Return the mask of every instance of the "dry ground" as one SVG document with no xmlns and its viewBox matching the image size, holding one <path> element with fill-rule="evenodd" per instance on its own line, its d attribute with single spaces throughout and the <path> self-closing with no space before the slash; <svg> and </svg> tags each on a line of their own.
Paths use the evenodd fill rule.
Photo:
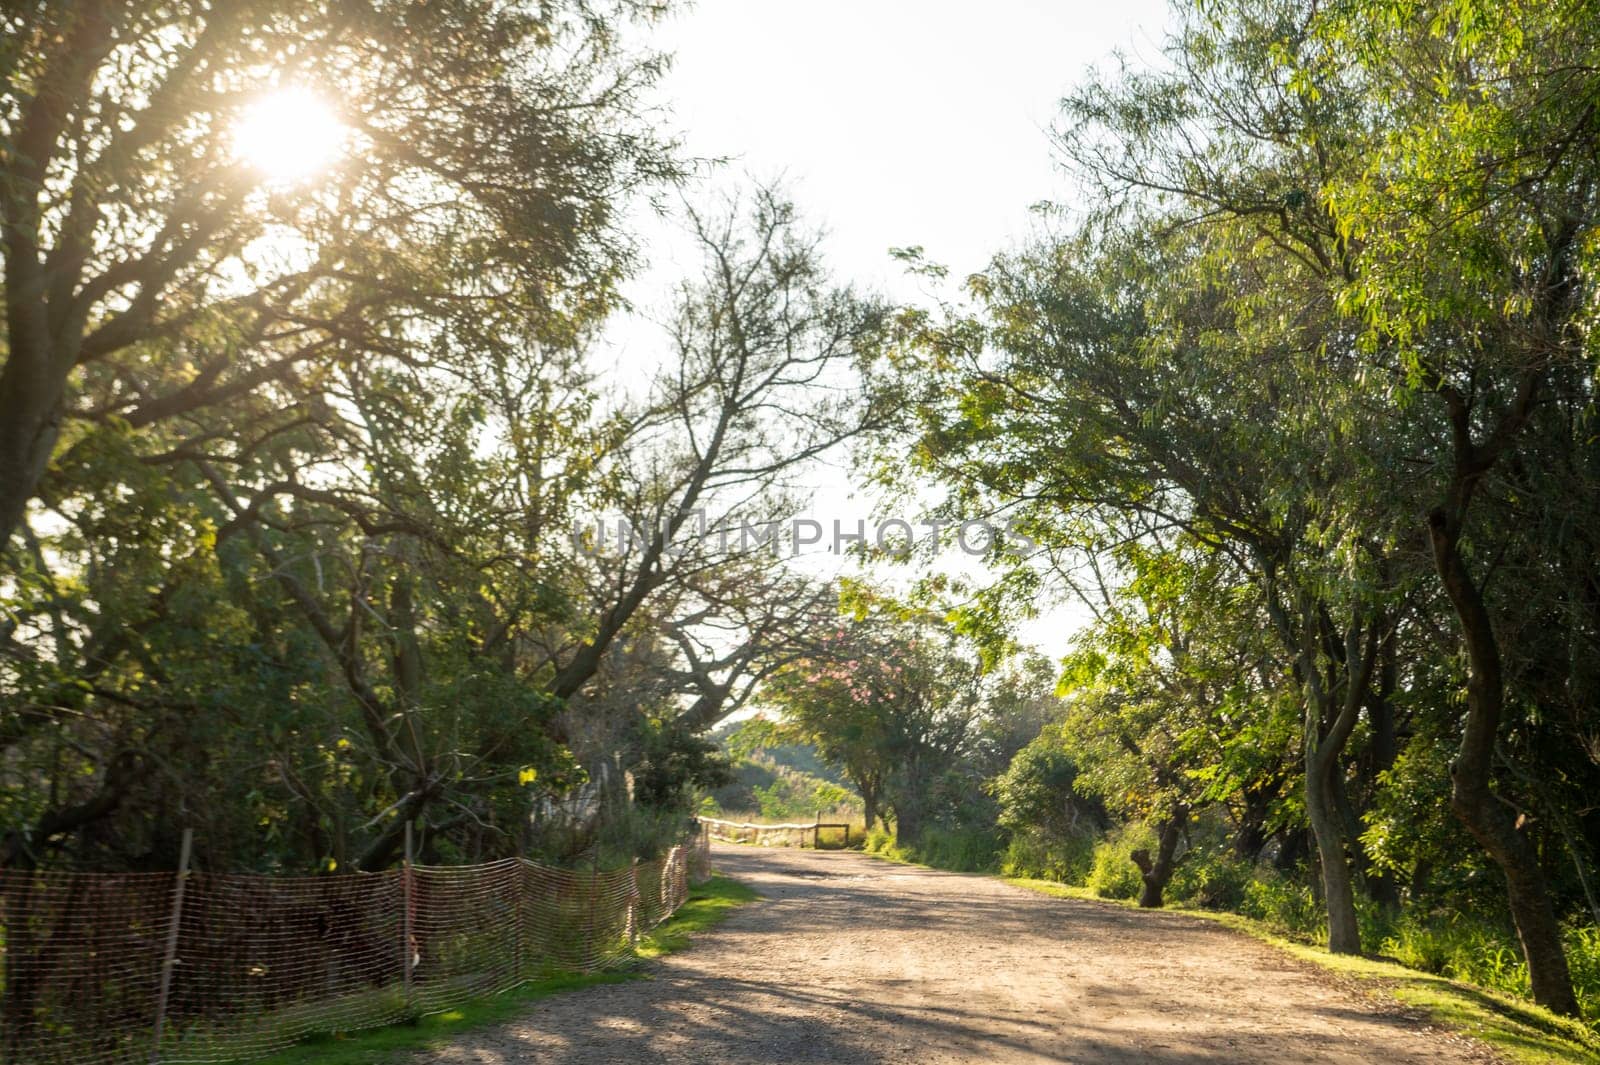
<svg viewBox="0 0 1600 1065">
<path fill-rule="evenodd" d="M 1495 1061 L 1482 1047 L 1449 1035 L 1250 938 L 1194 918 L 1040 895 L 988 878 L 903 867 L 853 853 L 718 847 L 713 864 L 765 895 L 679 953 L 653 964 L 649 979 L 591 988 L 546 999 L 517 1021 L 469 1035 L 448 1049 L 416 1059 L 428 1063 L 628 1063 L 962 1062 L 1198 1065 L 1202 1063 L 1381 1062 L 1390 1065 Z"/>
</svg>

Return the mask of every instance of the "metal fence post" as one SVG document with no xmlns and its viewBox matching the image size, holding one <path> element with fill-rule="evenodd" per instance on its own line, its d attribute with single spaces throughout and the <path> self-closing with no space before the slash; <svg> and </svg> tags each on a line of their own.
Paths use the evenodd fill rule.
<svg viewBox="0 0 1600 1065">
<path fill-rule="evenodd" d="M 192 845 L 192 829 L 186 828 L 182 832 L 179 866 L 174 889 L 170 923 L 164 951 L 155 1015 L 152 1050 L 149 1059 L 152 1064 L 160 1061 L 165 1018 L 177 948 L 184 896 L 188 877 Z"/>
<path fill-rule="evenodd" d="M 404 861 L 402 875 L 403 914 L 402 921 L 402 962 L 404 1005 L 406 1012 L 410 1012 L 412 1005 L 412 970 L 414 953 L 412 949 L 413 877 L 413 834 L 412 821 L 406 820 L 404 827 Z"/>
</svg>

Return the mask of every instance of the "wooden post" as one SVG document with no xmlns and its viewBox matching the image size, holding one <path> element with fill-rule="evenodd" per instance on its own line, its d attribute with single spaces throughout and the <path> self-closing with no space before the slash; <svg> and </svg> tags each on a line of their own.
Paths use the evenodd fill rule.
<svg viewBox="0 0 1600 1065">
<path fill-rule="evenodd" d="M 412 916 L 414 900 L 413 885 L 413 825 L 411 820 L 407 820 L 404 827 L 404 862 L 402 876 L 403 913 L 402 922 L 402 966 L 405 1010 L 409 1013 L 412 1005 L 412 973 L 414 953 L 412 946 Z"/>
<path fill-rule="evenodd" d="M 523 863 L 524 859 L 519 856 L 516 866 L 517 875 L 513 895 L 513 918 L 514 936 L 512 960 L 513 972 L 513 981 L 519 983 L 524 979 L 524 949 L 523 934 L 525 889 L 528 878 Z"/>
<path fill-rule="evenodd" d="M 814 820 L 813 839 L 813 849 L 820 849 L 820 834 L 821 816 L 822 812 L 819 808 L 816 812 Z"/>
<path fill-rule="evenodd" d="M 192 846 L 192 829 L 184 828 L 181 841 L 179 866 L 174 890 L 170 924 L 163 957 L 156 1008 L 153 1043 L 150 1059 L 150 1063 L 158 1063 L 160 1059 L 166 1009 L 168 1004 L 173 969 L 175 965 L 183 903 L 189 871 Z"/>
<path fill-rule="evenodd" d="M 592 856 L 591 877 L 589 888 L 589 897 L 588 918 L 586 927 L 585 952 L 584 958 L 580 962 L 580 970 L 586 972 L 593 971 L 590 962 L 591 957 L 598 957 L 599 951 L 598 947 L 597 906 L 599 890 L 599 877 L 598 862 L 599 846 L 597 842 Z"/>
<path fill-rule="evenodd" d="M 636 855 L 631 861 L 630 872 L 632 888 L 627 902 L 628 912 L 627 925 L 630 948 L 637 945 L 642 896 L 640 892 L 638 877 L 638 859 Z"/>
</svg>

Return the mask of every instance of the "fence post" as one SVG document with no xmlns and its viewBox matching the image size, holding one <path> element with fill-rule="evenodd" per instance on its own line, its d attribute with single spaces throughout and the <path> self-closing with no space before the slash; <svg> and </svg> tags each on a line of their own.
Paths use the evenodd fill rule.
<svg viewBox="0 0 1600 1065">
<path fill-rule="evenodd" d="M 514 936 L 512 958 L 513 972 L 512 976 L 513 982 L 519 983 L 524 980 L 524 929 L 524 897 L 528 879 L 523 862 L 527 860 L 519 856 L 514 867 L 517 875 L 513 893 L 513 916 Z"/>
<path fill-rule="evenodd" d="M 414 953 L 412 949 L 413 873 L 413 836 L 412 821 L 406 820 L 404 827 L 404 862 L 402 876 L 403 911 L 402 924 L 402 959 L 404 1006 L 406 1013 L 410 1013 L 412 1006 L 412 969 Z"/>
<path fill-rule="evenodd" d="M 630 948 L 637 946 L 640 913 L 642 906 L 642 897 L 640 891 L 638 877 L 638 858 L 634 855 L 630 867 L 630 874 L 631 890 L 627 901 L 628 913 L 628 932 Z"/>
<path fill-rule="evenodd" d="M 165 946 L 159 985 L 154 1025 L 153 1042 L 150 1058 L 152 1065 L 160 1060 L 166 1010 L 169 998 L 172 974 L 175 963 L 184 896 L 188 877 L 192 845 L 192 829 L 185 828 L 182 834 L 179 865 L 174 891 L 169 930 Z"/>
<path fill-rule="evenodd" d="M 815 814 L 813 835 L 813 849 L 820 849 L 820 828 L 822 811 L 818 809 Z"/>
<path fill-rule="evenodd" d="M 597 844 L 592 858 L 589 891 L 588 919 L 585 928 L 584 950 L 585 954 L 581 964 L 582 971 L 588 972 L 597 967 L 591 960 L 599 957 L 597 917 L 597 908 L 600 885 L 598 865 L 598 855 L 599 849 Z"/>
</svg>

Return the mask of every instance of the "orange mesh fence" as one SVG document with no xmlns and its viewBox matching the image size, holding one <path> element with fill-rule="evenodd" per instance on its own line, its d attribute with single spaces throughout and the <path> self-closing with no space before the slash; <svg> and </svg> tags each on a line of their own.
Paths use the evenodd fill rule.
<svg viewBox="0 0 1600 1065">
<path fill-rule="evenodd" d="M 687 899 L 690 882 L 707 875 L 708 843 L 703 833 L 659 859 L 618 870 L 589 872 L 557 869 L 514 858 L 478 866 L 395 869 L 384 873 L 291 878 L 192 873 L 186 878 L 164 1011 L 160 991 L 179 882 L 178 875 L 0 872 L 0 1061 L 9 1065 L 121 1065 L 133 1062 L 216 1063 L 249 1061 L 319 1031 L 352 1031 L 451 1008 L 556 972 L 593 971 L 626 957 L 635 938 L 669 916 Z"/>
<path fill-rule="evenodd" d="M 164 948 L 176 876 L 172 874 L 94 875 L 30 872 L 0 874 L 0 935 L 4 936 L 0 973 L 0 1060 L 17 1065 L 27 1062 L 117 1062 L 148 1059 Z"/>
</svg>

